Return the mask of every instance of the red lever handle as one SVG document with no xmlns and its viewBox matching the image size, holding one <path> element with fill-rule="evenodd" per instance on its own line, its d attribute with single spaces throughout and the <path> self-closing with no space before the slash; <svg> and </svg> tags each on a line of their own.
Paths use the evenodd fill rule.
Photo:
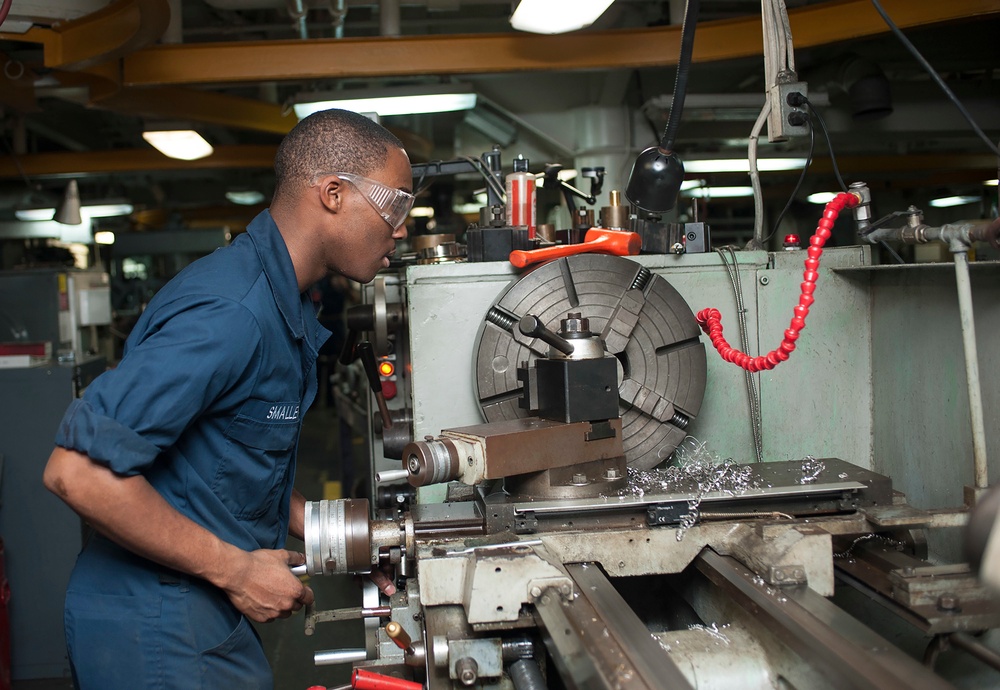
<svg viewBox="0 0 1000 690">
<path fill-rule="evenodd" d="M 423 690 L 424 686 L 420 683 L 414 682 L 376 673 L 359 668 L 355 668 L 352 675 L 351 686 L 356 690 Z"/>
<path fill-rule="evenodd" d="M 597 228 L 591 228 L 586 234 L 583 243 L 549 247 L 533 250 L 515 250 L 511 252 L 509 259 L 511 264 L 518 268 L 523 268 L 530 264 L 582 253 L 594 252 L 623 256 L 635 255 L 639 254 L 642 243 L 641 237 L 638 233 Z"/>
</svg>

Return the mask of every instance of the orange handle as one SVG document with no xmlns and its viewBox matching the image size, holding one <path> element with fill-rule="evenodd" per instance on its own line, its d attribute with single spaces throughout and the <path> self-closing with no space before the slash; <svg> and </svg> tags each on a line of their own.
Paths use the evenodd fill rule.
<svg viewBox="0 0 1000 690">
<path fill-rule="evenodd" d="M 584 243 L 549 247 L 533 250 L 513 250 L 509 257 L 510 263 L 518 268 L 523 268 L 530 264 L 582 253 L 594 252 L 623 256 L 636 255 L 640 252 L 642 241 L 638 233 L 592 228 L 586 232 Z"/>
</svg>

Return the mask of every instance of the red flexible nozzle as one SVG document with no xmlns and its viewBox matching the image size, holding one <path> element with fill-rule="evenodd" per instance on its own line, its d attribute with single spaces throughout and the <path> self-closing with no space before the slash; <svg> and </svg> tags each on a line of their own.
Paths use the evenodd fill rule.
<svg viewBox="0 0 1000 690">
<path fill-rule="evenodd" d="M 715 308 L 702 309 L 696 316 L 698 324 L 707 335 L 724 360 L 735 364 L 750 372 L 773 369 L 778 363 L 787 360 L 796 347 L 795 343 L 805 326 L 805 320 L 813 303 L 820 260 L 825 242 L 829 239 L 834 224 L 841 210 L 856 207 L 861 201 L 857 195 L 849 193 L 840 193 L 826 205 L 816 230 L 809 243 L 798 305 L 793 309 L 794 315 L 780 345 L 765 356 L 752 357 L 732 347 L 724 338 L 720 312 Z"/>
</svg>

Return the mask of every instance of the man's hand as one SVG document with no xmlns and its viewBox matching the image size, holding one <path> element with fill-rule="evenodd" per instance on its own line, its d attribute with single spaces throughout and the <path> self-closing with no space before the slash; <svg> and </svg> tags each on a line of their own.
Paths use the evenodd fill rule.
<svg viewBox="0 0 1000 690">
<path fill-rule="evenodd" d="M 234 606 L 250 619 L 262 623 L 271 621 L 277 618 L 287 618 L 294 612 L 314 601 L 314 595 L 311 589 L 303 584 L 290 570 L 290 566 L 300 565 L 305 562 L 304 554 L 283 550 L 259 550 L 245 553 L 245 558 L 233 560 L 234 569 L 229 580 L 220 586 L 226 592 Z"/>
</svg>

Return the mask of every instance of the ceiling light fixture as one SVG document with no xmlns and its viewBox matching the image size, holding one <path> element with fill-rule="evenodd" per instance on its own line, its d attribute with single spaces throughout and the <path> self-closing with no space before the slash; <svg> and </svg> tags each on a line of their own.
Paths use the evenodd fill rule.
<svg viewBox="0 0 1000 690">
<path fill-rule="evenodd" d="M 79 206 L 76 211 L 79 215 L 81 223 L 86 220 L 88 222 L 94 218 L 124 216 L 131 215 L 134 210 L 133 204 L 123 201 L 94 204 Z M 18 220 L 32 222 L 57 220 L 55 208 L 50 207 L 46 208 L 15 209 L 15 216 Z M 63 213 L 73 213 L 71 209 Z M 76 225 L 80 223 L 63 223 Z"/>
<path fill-rule="evenodd" d="M 964 205 L 979 202 L 981 197 L 977 195 L 956 195 L 954 196 L 942 197 L 930 200 L 928 205 L 938 208 L 943 208 Z"/>
<path fill-rule="evenodd" d="M 293 99 L 293 108 L 298 118 L 302 119 L 316 112 L 335 108 L 361 113 L 375 113 L 383 117 L 388 116 L 459 111 L 474 108 L 478 98 L 469 84 L 436 85 L 364 90 L 349 90 L 333 92 L 314 92 L 301 94 Z"/>
<path fill-rule="evenodd" d="M 55 212 L 55 207 L 50 207 L 46 208 L 31 208 L 17 209 L 13 212 L 17 220 L 32 222 L 43 221 L 49 221 L 53 220 Z"/>
<path fill-rule="evenodd" d="M 836 193 L 830 192 L 817 192 L 807 196 L 807 201 L 810 203 L 822 205 L 826 204 L 833 200 L 837 196 Z"/>
<path fill-rule="evenodd" d="M 998 178 L 994 178 L 994 179 L 987 180 L 982 183 L 986 186 L 994 186 L 994 187 L 998 186 Z"/>
<path fill-rule="evenodd" d="M 195 160 L 207 157 L 213 153 L 214 149 L 199 133 L 193 130 L 150 130 L 143 132 L 142 136 L 152 146 L 168 157 L 181 160 Z"/>
<path fill-rule="evenodd" d="M 574 168 L 565 168 L 557 171 L 557 178 L 564 182 L 570 182 L 576 179 L 580 173 Z M 535 174 L 536 183 L 536 187 L 540 188 L 544 188 L 545 184 L 545 173 L 543 172 Z"/>
<path fill-rule="evenodd" d="M 114 232 L 110 231 L 99 231 L 94 233 L 93 237 L 95 244 L 109 245 L 114 244 L 116 238 Z"/>
<path fill-rule="evenodd" d="M 728 173 L 749 172 L 749 159 L 701 159 L 699 160 L 684 160 L 684 169 L 686 173 Z M 806 163 L 806 158 L 758 158 L 757 167 L 759 171 L 764 172 L 784 171 L 801 169 Z"/>
<path fill-rule="evenodd" d="M 714 199 L 721 198 L 728 198 L 749 197 L 753 195 L 753 191 L 752 187 L 746 186 L 727 186 L 723 187 L 699 187 L 690 189 L 684 191 L 684 195 L 694 198 Z"/>
<path fill-rule="evenodd" d="M 259 191 L 253 190 L 234 190 L 225 192 L 225 198 L 233 204 L 250 206 L 263 203 L 265 199 L 265 195 Z"/>
<path fill-rule="evenodd" d="M 86 218 L 125 216 L 133 214 L 134 206 L 130 203 L 123 201 L 118 201 L 114 202 L 107 202 L 96 204 L 90 204 L 84 205 L 81 209 L 82 215 Z"/>
<path fill-rule="evenodd" d="M 614 0 L 520 0 L 510 19 L 511 26 L 517 30 L 535 33 L 548 34 L 564 33 L 588 27 L 605 12 Z"/>
</svg>

